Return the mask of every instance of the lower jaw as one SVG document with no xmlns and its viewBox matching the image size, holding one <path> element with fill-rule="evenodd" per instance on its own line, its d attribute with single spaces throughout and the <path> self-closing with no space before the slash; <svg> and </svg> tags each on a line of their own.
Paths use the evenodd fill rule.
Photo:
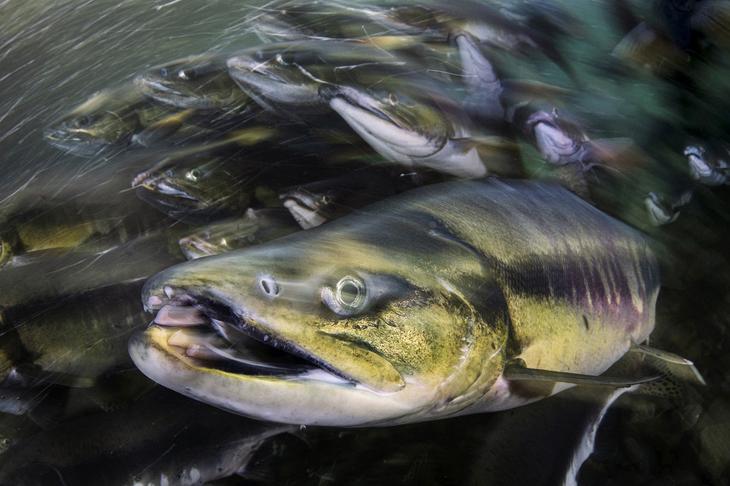
<svg viewBox="0 0 730 486">
<path fill-rule="evenodd" d="M 192 398 L 231 412 L 261 420 L 294 424 L 352 427 L 395 424 L 409 422 L 414 408 L 403 392 L 396 395 L 380 395 L 363 388 L 340 381 L 336 378 L 328 379 L 325 371 L 315 378 L 299 375 L 284 376 L 246 375 L 233 373 L 207 367 L 174 349 L 167 343 L 174 329 L 152 326 L 144 332 L 134 335 L 129 342 L 129 353 L 136 366 L 148 377 L 159 384 Z"/>
</svg>

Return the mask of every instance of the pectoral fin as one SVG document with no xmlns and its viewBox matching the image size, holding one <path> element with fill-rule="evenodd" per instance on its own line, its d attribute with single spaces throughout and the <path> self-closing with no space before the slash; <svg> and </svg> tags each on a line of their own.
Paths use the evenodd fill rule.
<svg viewBox="0 0 730 486">
<path fill-rule="evenodd" d="M 661 350 L 644 345 L 639 345 L 635 344 L 630 348 L 630 352 L 641 354 L 648 358 L 648 364 L 657 369 L 664 374 L 686 382 L 702 385 L 706 385 L 705 380 L 695 366 L 693 362 L 675 354 L 667 351 Z"/>
<path fill-rule="evenodd" d="M 564 372 L 527 368 L 517 363 L 507 364 L 503 373 L 504 378 L 511 381 L 554 382 L 566 383 L 585 386 L 593 386 L 617 388 L 624 388 L 652 382 L 659 379 L 660 375 L 650 375 L 631 377 L 609 376 L 596 376 Z"/>
</svg>

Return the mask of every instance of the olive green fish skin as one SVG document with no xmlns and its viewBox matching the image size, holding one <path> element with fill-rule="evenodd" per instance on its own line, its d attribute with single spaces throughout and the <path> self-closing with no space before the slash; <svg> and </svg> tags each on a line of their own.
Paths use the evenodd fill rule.
<svg viewBox="0 0 730 486">
<path fill-rule="evenodd" d="M 220 59 L 214 56 L 199 55 L 178 60 L 152 69 L 136 77 L 134 83 L 144 95 L 161 104 L 182 109 L 216 110 L 238 115 L 244 115 L 252 105 L 251 100 L 242 92 L 228 75 L 224 59 Z"/>
<path fill-rule="evenodd" d="M 85 381 L 92 382 L 105 373 L 124 367 L 128 369 L 131 365 L 125 344 L 132 332 L 147 324 L 147 319 L 139 307 L 137 297 L 142 285 L 138 283 L 118 286 L 90 292 L 48 304 L 32 303 L 7 309 L 3 315 L 5 340 L 10 337 L 7 333 L 15 334 L 22 355 L 16 357 L 12 365 L 32 365 L 42 372 L 59 373 L 72 380 L 76 377 Z"/>
<path fill-rule="evenodd" d="M 179 242 L 181 250 L 189 260 L 215 255 L 233 250 L 264 243 L 295 232 L 301 229 L 287 211 L 279 209 L 264 209 L 262 210 L 248 210 L 243 218 L 225 220 L 203 227 L 192 234 L 181 238 Z"/>
<path fill-rule="evenodd" d="M 142 299 L 151 310 L 191 299 L 229 307 L 242 329 L 318 364 L 331 379 L 303 375 L 276 377 L 221 372 L 204 363 L 187 360 L 166 343 L 174 328 L 155 326 L 130 341 L 130 353 L 137 366 L 153 380 L 192 397 L 241 414 L 283 422 L 346 426 L 389 425 L 516 407 L 564 389 L 551 383 L 531 386 L 506 380 L 502 375 L 505 364 L 519 358 L 530 368 L 598 375 L 620 358 L 633 342 L 643 342 L 652 331 L 659 283 L 656 261 L 642 236 L 561 188 L 538 183 L 485 180 L 431 186 L 411 192 L 316 229 L 293 235 L 262 246 L 177 265 L 147 282 Z"/>
</svg>

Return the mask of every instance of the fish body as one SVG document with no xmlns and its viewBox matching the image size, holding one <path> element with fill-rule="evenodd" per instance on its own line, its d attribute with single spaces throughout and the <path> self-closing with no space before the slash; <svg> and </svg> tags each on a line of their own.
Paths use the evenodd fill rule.
<svg viewBox="0 0 730 486">
<path fill-rule="evenodd" d="M 159 103 L 182 109 L 216 110 L 227 114 L 224 116 L 244 116 L 253 114 L 251 101 L 236 85 L 228 75 L 224 59 L 211 55 L 198 55 L 174 61 L 154 68 L 136 77 L 134 83 L 144 95 Z"/>
<path fill-rule="evenodd" d="M 15 356 L 9 356 L 9 367 L 22 367 L 32 367 L 33 377 L 29 377 L 25 386 L 39 386 L 52 381 L 54 376 L 65 380 L 63 384 L 92 383 L 105 373 L 129 367 L 130 363 L 125 344 L 133 331 L 145 325 L 147 320 L 136 304 L 136 298 L 141 288 L 141 281 L 92 291 L 48 303 L 33 302 L 6 309 L 2 317 L 4 326 L 3 339 L 16 339 Z"/>
<path fill-rule="evenodd" d="M 130 353 L 138 368 L 155 381 L 196 399 L 242 414 L 281 422 L 344 426 L 389 425 L 513 408 L 559 392 L 570 385 L 551 382 L 510 381 L 503 372 L 510 363 L 519 362 L 528 367 L 598 376 L 624 355 L 632 344 L 644 341 L 652 331 L 659 284 L 657 263 L 643 236 L 561 188 L 546 183 L 488 180 L 431 185 L 390 199 L 316 229 L 294 234 L 264 245 L 179 265 L 159 274 L 147 282 L 142 298 L 149 310 L 159 310 L 155 325 L 130 341 Z M 273 366 L 273 358 L 243 359 L 258 350 L 249 339 L 231 340 L 230 333 L 220 333 L 221 323 L 280 355 Z M 192 332 L 188 323 L 198 325 L 210 321 L 210 330 Z M 220 339 L 227 334 L 229 345 L 223 349 Z M 284 365 L 282 354 L 296 360 Z M 214 358 L 224 352 L 234 360 Z"/>
<path fill-rule="evenodd" d="M 310 229 L 349 213 L 368 204 L 416 187 L 435 177 L 413 172 L 409 173 L 372 167 L 351 172 L 343 176 L 296 186 L 289 189 L 279 196 L 283 203 L 303 229 Z"/>
<path fill-rule="evenodd" d="M 178 249 L 170 246 L 171 239 L 176 240 L 174 233 L 154 232 L 120 243 L 115 243 L 105 246 L 90 245 L 77 247 L 71 250 L 47 250 L 34 252 L 14 258 L 11 263 L 0 270 L 0 308 L 8 308 L 33 302 L 47 302 L 96 289 L 143 280 L 158 271 L 183 259 Z"/>
<path fill-rule="evenodd" d="M 51 145 L 74 154 L 84 156 L 92 156 L 105 149 L 129 146 L 135 134 L 173 114 L 174 110 L 148 103 L 140 91 L 129 85 L 122 86 L 97 92 L 49 127 L 45 133 L 45 138 Z"/>
<path fill-rule="evenodd" d="M 199 229 L 194 233 L 180 239 L 179 243 L 182 251 L 189 260 L 210 256 L 237 249 L 264 243 L 300 230 L 301 228 L 287 211 L 279 209 L 263 209 L 257 210 L 249 209 L 242 218 L 231 219 L 218 222 Z"/>
</svg>

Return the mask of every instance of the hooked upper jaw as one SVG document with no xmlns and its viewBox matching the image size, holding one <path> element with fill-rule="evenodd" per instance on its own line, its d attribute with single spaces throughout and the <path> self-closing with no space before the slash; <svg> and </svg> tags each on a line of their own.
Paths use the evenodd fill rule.
<svg viewBox="0 0 730 486">
<path fill-rule="evenodd" d="M 181 393 L 241 414 L 278 422 L 330 425 L 359 425 L 406 413 L 406 407 L 397 396 L 405 385 L 402 381 L 394 386 L 373 390 L 347 375 L 348 370 L 332 364 L 335 358 L 359 360 L 363 369 L 376 375 L 374 384 L 402 380 L 386 361 L 365 349 L 352 351 L 350 344 L 324 334 L 316 337 L 328 347 L 319 349 L 304 335 L 299 341 L 289 325 L 259 321 L 254 305 L 248 306 L 246 302 L 269 299 L 281 290 L 274 278 L 263 276 L 251 279 L 251 287 L 240 292 L 241 280 L 214 287 L 194 278 L 195 270 L 176 274 L 173 268 L 150 281 L 145 288 L 143 299 L 146 309 L 157 313 L 153 325 L 130 341 L 129 351 L 136 365 L 150 378 Z M 311 329 L 302 328 L 298 333 L 313 334 Z M 382 378 L 382 374 L 396 373 L 395 378 Z M 203 259 L 204 264 L 217 257 Z M 332 396 L 340 397 L 332 404 Z"/>
</svg>

